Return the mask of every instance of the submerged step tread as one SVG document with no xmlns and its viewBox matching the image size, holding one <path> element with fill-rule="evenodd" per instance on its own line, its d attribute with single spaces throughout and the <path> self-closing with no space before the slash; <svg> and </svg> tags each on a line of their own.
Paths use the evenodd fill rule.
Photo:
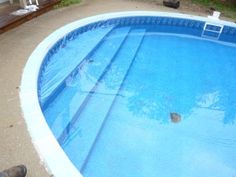
<svg viewBox="0 0 236 177">
<path fill-rule="evenodd" d="M 79 35 L 79 36 L 74 40 L 79 42 L 68 43 L 65 47 L 60 49 L 55 55 L 51 56 L 50 62 L 45 66 L 41 75 L 42 80 L 41 78 L 40 89 L 39 94 L 42 105 L 46 100 L 52 93 L 65 79 L 91 51 L 92 50 L 98 45 L 101 41 L 115 26 L 113 26 L 115 25 L 104 28 L 97 28 Z M 70 50 L 70 54 L 68 57 L 66 50 Z"/>
<path fill-rule="evenodd" d="M 127 34 L 130 30 L 130 26 L 121 28 L 114 29 L 101 45 L 94 53 L 89 59 L 95 62 L 85 64 L 81 70 L 77 77 L 76 76 L 66 84 L 71 84 L 71 86 L 67 85 L 67 86 L 47 109 L 45 109 L 44 113 L 47 120 L 48 124 L 52 130 L 56 138 L 59 138 L 63 131 L 69 123 L 73 118 L 77 111 L 81 106 L 83 102 L 88 94 L 93 88 L 103 73 L 105 69 L 109 66 L 117 51 L 125 39 Z M 87 73 L 90 73 L 93 72 L 93 76 L 91 80 L 89 77 Z M 68 105 L 64 105 L 65 101 L 70 103 Z M 63 108 L 60 110 L 58 110 L 58 107 Z M 119 35 L 119 37 L 116 36 Z"/>
<path fill-rule="evenodd" d="M 67 136 L 69 138 L 62 142 L 61 143 L 66 153 L 74 160 L 71 161 L 76 162 L 76 166 L 81 169 L 87 158 L 100 130 L 115 99 L 123 82 L 125 79 L 132 63 L 135 58 L 138 49 L 142 41 L 145 31 L 144 29 L 135 29 L 130 32 L 129 36 L 123 45 L 118 54 L 113 64 L 110 69 L 103 78 L 96 89 L 91 95 L 86 107 L 82 111 L 78 120 L 71 126 L 71 130 Z M 96 112 L 93 110 L 99 110 Z"/>
</svg>

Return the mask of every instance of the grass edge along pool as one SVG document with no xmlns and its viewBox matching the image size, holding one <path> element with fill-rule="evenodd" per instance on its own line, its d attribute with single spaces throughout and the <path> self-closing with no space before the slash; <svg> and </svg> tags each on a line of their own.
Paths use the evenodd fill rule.
<svg viewBox="0 0 236 177">
<path fill-rule="evenodd" d="M 169 26 L 173 26 L 180 24 L 184 27 L 191 28 L 189 29 L 195 28 L 194 34 L 200 36 L 228 42 L 236 43 L 236 26 L 234 23 L 202 17 L 172 13 L 141 11 L 134 11 L 130 12 L 122 12 L 105 14 L 91 17 L 80 20 L 67 25 L 57 30 L 40 43 L 30 56 L 24 69 L 21 85 L 21 90 L 20 94 L 22 110 L 27 124 L 28 129 L 32 138 L 33 143 L 46 167 L 49 171 L 52 174 L 56 177 L 72 176 L 77 177 L 81 176 L 81 175 L 68 158 L 54 137 L 49 127 L 48 126 L 42 113 L 38 98 L 38 77 L 44 62 L 46 62 L 45 57 L 58 48 L 62 43 L 63 39 L 69 38 L 82 29 L 89 29 L 90 26 L 100 22 L 108 23 L 111 19 L 114 23 L 114 19 L 118 20 L 118 18 L 129 19 L 140 18 L 141 20 L 137 23 L 146 23 L 144 19 L 149 19 L 149 23 L 156 22 L 151 20 L 152 18 L 161 19 L 166 19 L 160 22 Z M 62 161 L 64 167 L 60 169 Z M 128 23 L 125 19 L 122 23 Z M 191 30 L 187 31 L 191 34 Z"/>
</svg>

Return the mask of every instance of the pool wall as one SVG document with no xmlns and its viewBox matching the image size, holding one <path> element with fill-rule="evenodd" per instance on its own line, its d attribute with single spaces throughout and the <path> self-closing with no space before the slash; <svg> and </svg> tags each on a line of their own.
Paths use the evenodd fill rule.
<svg viewBox="0 0 236 177">
<path fill-rule="evenodd" d="M 176 32 L 174 33 L 188 34 L 199 37 L 203 35 L 203 31 L 206 27 L 205 23 L 214 24 L 218 26 L 223 26 L 222 30 L 217 38 L 210 32 L 218 31 L 217 27 L 211 26 L 208 27 L 209 31 L 208 37 L 217 40 L 227 42 L 236 43 L 236 24 L 224 21 L 207 18 L 181 14 L 157 12 L 136 11 L 132 12 L 124 12 L 104 14 L 80 20 L 67 25 L 57 30 L 40 43 L 30 56 L 24 69 L 22 78 L 20 95 L 23 114 L 27 124 L 28 129 L 32 138 L 32 141 L 48 171 L 56 177 L 63 177 L 67 176 L 80 177 L 81 175 L 68 158 L 56 140 L 47 124 L 42 112 L 38 97 L 38 86 L 40 83 L 40 72 L 42 71 L 52 55 L 63 45 L 68 41 L 73 39 L 78 35 L 84 32 L 102 25 L 116 24 L 121 25 L 138 24 L 136 25 L 148 24 L 153 26 L 158 25 L 158 31 L 168 33 Z"/>
</svg>

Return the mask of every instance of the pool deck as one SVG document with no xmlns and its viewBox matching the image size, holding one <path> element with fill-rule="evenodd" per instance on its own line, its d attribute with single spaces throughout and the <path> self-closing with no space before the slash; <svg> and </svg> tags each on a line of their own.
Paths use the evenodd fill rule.
<svg viewBox="0 0 236 177">
<path fill-rule="evenodd" d="M 117 0 L 86 0 L 80 4 L 65 8 L 54 10 L 47 13 L 7 32 L 0 35 L 0 83 L 1 87 L 0 92 L 0 137 L 1 141 L 0 146 L 0 170 L 19 164 L 25 164 L 28 168 L 28 173 L 27 177 L 50 177 L 50 176 L 43 166 L 37 153 L 31 142 L 31 139 L 22 115 L 20 104 L 19 95 L 21 77 L 24 66 L 28 58 L 36 46 L 47 36 L 58 28 L 76 20 L 86 17 L 103 13 L 119 11 L 142 10 L 163 11 L 167 11 L 187 13 L 192 13 L 190 9 L 186 6 L 177 10 L 168 8 L 162 6 L 160 0 L 159 5 L 155 3 L 141 1 Z M 207 16 L 208 14 L 199 8 L 199 13 L 193 15 L 198 15 Z M 57 168 L 63 168 L 63 161 L 62 166 Z"/>
</svg>

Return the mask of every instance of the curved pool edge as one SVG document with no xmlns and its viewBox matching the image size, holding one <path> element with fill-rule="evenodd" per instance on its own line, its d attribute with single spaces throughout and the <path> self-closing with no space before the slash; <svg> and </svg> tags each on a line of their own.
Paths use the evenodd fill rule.
<svg viewBox="0 0 236 177">
<path fill-rule="evenodd" d="M 117 17 L 136 16 L 140 15 L 143 16 L 152 16 L 175 17 L 197 20 L 220 24 L 228 25 L 236 27 L 235 23 L 220 20 L 216 20 L 204 17 L 175 13 L 160 12 L 146 11 L 127 11 L 129 12 L 124 12 L 108 13 L 100 15 L 90 17 L 73 22 L 67 25 L 60 28 L 54 32 L 45 39 L 38 45 L 29 58 L 24 69 L 22 78 L 21 83 L 20 100 L 24 118 L 26 122 L 28 130 L 32 139 L 32 142 L 36 149 L 43 163 L 48 171 L 56 177 L 63 177 L 67 176 L 80 177 L 82 176 L 76 168 L 69 159 L 58 143 L 47 124 L 40 107 L 37 90 L 38 76 L 40 71 L 40 67 L 43 62 L 44 57 L 52 46 L 61 38 L 75 29 L 94 22 L 98 21 L 105 20 Z"/>
<path fill-rule="evenodd" d="M 37 87 L 37 80 L 40 67 L 42 60 L 40 60 L 41 56 L 43 57 L 41 50 L 45 47 L 44 43 L 40 43 L 34 51 L 29 58 L 23 71 L 23 74 L 21 82 L 20 91 L 20 95 L 21 107 L 23 112 L 23 116 L 27 125 L 27 128 L 31 137 L 31 140 L 41 160 L 47 171 L 51 174 L 56 177 L 63 177 L 67 176 L 82 177 L 82 176 L 74 166 L 68 158 L 58 143 L 47 124 L 42 113 L 38 100 Z"/>
</svg>

